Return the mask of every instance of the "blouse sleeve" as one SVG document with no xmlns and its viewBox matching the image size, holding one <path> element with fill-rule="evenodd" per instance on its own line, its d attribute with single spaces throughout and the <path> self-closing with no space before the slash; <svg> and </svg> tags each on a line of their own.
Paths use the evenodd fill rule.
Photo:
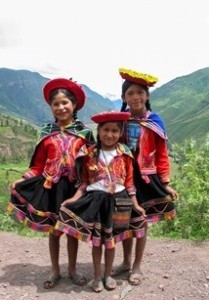
<svg viewBox="0 0 209 300">
<path fill-rule="evenodd" d="M 162 139 L 161 137 L 157 136 L 156 146 L 157 148 L 156 157 L 156 161 L 157 173 L 159 176 L 162 183 L 169 183 L 170 181 L 170 166 L 168 152 L 166 140 Z"/>
</svg>

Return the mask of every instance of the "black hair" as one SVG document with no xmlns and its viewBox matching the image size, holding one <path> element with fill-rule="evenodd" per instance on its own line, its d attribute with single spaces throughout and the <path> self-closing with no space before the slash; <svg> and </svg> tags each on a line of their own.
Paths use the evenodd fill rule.
<svg viewBox="0 0 209 300">
<path fill-rule="evenodd" d="M 72 103 L 72 104 L 76 105 L 77 103 L 77 101 L 75 95 L 70 91 L 66 89 L 60 88 L 56 89 L 55 89 L 51 91 L 49 98 L 49 101 L 51 104 L 55 96 L 59 93 L 63 93 Z M 75 109 L 73 113 L 73 119 L 76 120 L 77 118 L 77 109 Z M 56 118 L 55 121 L 57 121 Z"/>
<path fill-rule="evenodd" d="M 125 94 L 127 90 L 130 86 L 134 84 L 134 82 L 131 82 L 127 80 L 125 80 L 122 85 L 122 93 L 121 97 L 124 98 L 125 96 Z M 150 102 L 149 97 L 149 90 L 147 86 L 141 85 L 140 85 L 142 88 L 146 93 L 148 97 L 148 98 L 145 104 L 147 110 L 148 110 L 152 111 Z M 121 108 L 121 112 L 126 111 L 127 103 L 123 100 Z"/>
</svg>

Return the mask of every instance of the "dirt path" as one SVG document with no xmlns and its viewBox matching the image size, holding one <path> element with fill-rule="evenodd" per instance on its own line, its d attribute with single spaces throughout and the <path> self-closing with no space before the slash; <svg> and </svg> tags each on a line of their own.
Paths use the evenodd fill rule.
<svg viewBox="0 0 209 300">
<path fill-rule="evenodd" d="M 136 287 L 129 285 L 125 277 L 119 277 L 117 280 L 117 286 L 116 290 L 110 292 L 105 290 L 99 294 L 93 293 L 88 286 L 80 287 L 74 286 L 67 277 L 67 261 L 65 237 L 63 236 L 61 240 L 61 251 L 60 255 L 61 271 L 63 278 L 53 290 L 45 290 L 42 286 L 43 281 L 47 279 L 50 269 L 50 264 L 48 252 L 48 238 L 32 238 L 22 237 L 12 233 L 0 232 L 0 300 L 17 300 L 26 299 L 54 300 L 87 299 L 91 300 L 98 299 L 107 299 L 148 300 L 180 300 L 178 299 L 190 300 L 209 299 L 209 242 L 195 244 L 184 241 L 156 240 L 148 239 L 147 245 L 142 267 L 145 277 L 140 286 Z M 78 262 L 78 269 L 90 280 L 93 275 L 93 268 L 91 260 L 91 246 L 84 243 L 80 243 Z M 121 251 L 121 246 L 119 243 L 116 249 L 115 265 L 119 264 L 122 258 Z"/>
</svg>

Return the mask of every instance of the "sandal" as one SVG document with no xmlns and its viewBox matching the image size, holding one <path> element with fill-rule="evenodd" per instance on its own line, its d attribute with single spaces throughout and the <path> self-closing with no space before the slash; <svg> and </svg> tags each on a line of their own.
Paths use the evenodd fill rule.
<svg viewBox="0 0 209 300">
<path fill-rule="evenodd" d="M 95 280 L 97 279 L 95 279 L 91 280 L 88 284 L 88 285 L 93 291 L 97 293 L 101 292 L 104 288 L 104 287 L 103 283 L 101 279 Z"/>
<path fill-rule="evenodd" d="M 120 265 L 113 270 L 111 275 L 114 276 L 119 276 L 124 275 L 131 271 L 131 268 L 124 268 L 123 264 Z"/>
<path fill-rule="evenodd" d="M 107 290 L 114 290 L 116 287 L 117 283 L 115 279 L 114 279 L 110 276 L 108 276 L 108 277 L 104 279 L 104 285 Z"/>
<path fill-rule="evenodd" d="M 59 275 L 57 276 L 52 276 L 47 280 L 43 283 L 43 287 L 46 289 L 50 289 L 55 287 L 61 278 L 61 276 Z"/>
<path fill-rule="evenodd" d="M 143 278 L 143 274 L 141 273 L 132 273 L 129 277 L 128 282 L 132 285 L 139 285 L 141 282 Z"/>
<path fill-rule="evenodd" d="M 84 286 L 86 284 L 86 280 L 85 276 L 84 276 L 80 274 L 74 274 L 73 276 L 69 276 L 69 277 L 73 283 L 79 286 Z"/>
</svg>

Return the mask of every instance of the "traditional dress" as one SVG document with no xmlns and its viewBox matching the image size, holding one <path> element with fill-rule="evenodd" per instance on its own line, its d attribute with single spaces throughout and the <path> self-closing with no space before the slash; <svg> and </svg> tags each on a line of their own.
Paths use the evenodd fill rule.
<svg viewBox="0 0 209 300">
<path fill-rule="evenodd" d="M 164 125 L 162 119 L 157 114 L 147 111 L 146 115 L 142 118 L 132 118 L 127 121 L 125 128 L 126 138 L 126 142 L 135 157 L 134 170 L 134 180 L 137 191 L 136 195 L 139 203 L 146 211 L 148 222 L 157 222 L 164 219 L 170 219 L 174 218 L 176 214 L 173 201 L 171 197 L 165 189 L 163 184 L 168 184 L 170 180 L 169 176 L 170 168 L 167 147 L 167 137 Z"/>
<path fill-rule="evenodd" d="M 115 243 L 131 237 L 135 237 L 139 238 L 144 236 L 144 217 L 139 213 L 133 209 L 132 210 L 129 227 L 125 229 L 116 229 L 113 225 L 113 217 L 115 206 L 115 198 L 119 197 L 126 198 L 131 195 L 136 193 L 133 180 L 133 157 L 129 148 L 125 144 L 118 143 L 114 151 L 108 151 L 98 150 L 96 145 L 88 147 L 87 152 L 83 151 L 82 167 L 82 184 L 79 188 L 85 192 L 83 196 L 76 201 L 66 206 L 61 206 L 59 217 L 55 227 L 57 229 L 76 238 L 87 242 L 91 241 L 94 246 L 101 246 L 103 243 L 107 249 L 115 248 Z"/>
<path fill-rule="evenodd" d="M 24 223 L 33 230 L 53 233 L 57 235 L 61 234 L 54 229 L 61 203 L 66 199 L 74 195 L 76 191 L 76 184 L 78 180 L 78 176 L 80 165 L 75 163 L 78 157 L 80 148 L 85 147 L 86 143 L 90 143 L 94 141 L 92 131 L 78 120 L 71 125 L 64 127 L 60 127 L 56 124 L 49 124 L 42 129 L 39 142 L 36 146 L 30 163 L 29 170 L 23 175 L 24 181 L 17 184 L 15 188 L 11 191 L 11 198 L 7 208 L 9 212 L 15 215 L 18 220 Z"/>
</svg>

